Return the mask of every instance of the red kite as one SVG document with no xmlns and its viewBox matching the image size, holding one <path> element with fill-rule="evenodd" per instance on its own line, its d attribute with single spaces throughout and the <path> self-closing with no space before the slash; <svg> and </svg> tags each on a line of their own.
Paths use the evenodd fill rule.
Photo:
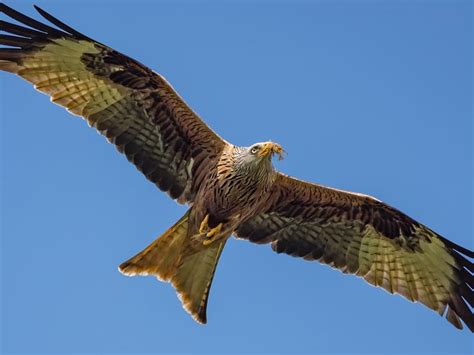
<svg viewBox="0 0 474 355">
<path fill-rule="evenodd" d="M 474 317 L 470 307 L 474 306 L 474 283 L 473 252 L 448 240 L 396 209 L 370 196 L 338 190 L 299 180 L 275 171 L 271 157 L 276 154 L 281 158 L 283 151 L 280 145 L 272 142 L 257 143 L 249 147 L 233 146 L 213 132 L 182 99 L 162 76 L 133 59 L 80 33 L 37 7 L 38 12 L 57 28 L 41 23 L 0 3 L 0 11 L 22 25 L 1 21 L 0 52 L 0 69 L 18 75 L 33 84 L 36 89 L 51 96 L 51 100 L 84 119 L 110 142 L 154 184 L 178 202 L 187 204 L 189 208 L 182 218 L 159 238 L 135 256 L 120 265 L 120 271 L 127 275 L 152 275 L 175 286 L 186 310 L 200 323 L 206 323 L 206 309 L 209 292 L 218 260 L 227 240 L 231 235 L 257 243 L 269 243 L 276 252 L 318 261 L 363 278 L 369 283 L 423 304 L 447 318 L 456 328 L 463 328 L 462 321 L 474 332 Z"/>
</svg>

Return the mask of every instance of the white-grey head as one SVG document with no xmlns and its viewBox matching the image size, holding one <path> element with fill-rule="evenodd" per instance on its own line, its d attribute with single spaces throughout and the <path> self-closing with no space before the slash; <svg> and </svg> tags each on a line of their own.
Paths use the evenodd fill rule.
<svg viewBox="0 0 474 355">
<path fill-rule="evenodd" d="M 279 157 L 279 160 L 283 159 L 283 155 L 284 151 L 280 145 L 273 142 L 269 141 L 267 142 L 262 142 L 256 143 L 248 147 L 242 147 L 238 149 L 237 154 L 238 155 L 236 161 L 240 168 L 249 169 L 254 169 L 258 168 L 267 170 L 272 168 L 271 161 L 272 156 L 276 153 Z"/>
</svg>

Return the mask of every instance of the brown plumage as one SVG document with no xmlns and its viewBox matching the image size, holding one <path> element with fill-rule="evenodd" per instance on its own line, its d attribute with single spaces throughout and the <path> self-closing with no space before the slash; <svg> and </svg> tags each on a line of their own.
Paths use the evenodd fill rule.
<svg viewBox="0 0 474 355">
<path fill-rule="evenodd" d="M 0 11 L 26 26 L 0 21 L 0 30 L 7 33 L 0 36 L 0 69 L 16 74 L 32 83 L 36 89 L 51 96 L 51 100 L 86 120 L 112 143 L 151 181 L 179 202 L 191 206 L 179 221 L 145 249 L 121 265 L 119 270 L 127 275 L 153 275 L 174 285 L 185 307 L 198 322 L 205 323 L 208 296 L 217 263 L 227 239 L 232 235 L 258 243 L 270 243 L 276 252 L 318 261 L 363 278 L 370 283 L 423 304 L 443 315 L 456 327 L 462 328 L 462 321 L 474 332 L 474 317 L 470 307 L 474 307 L 474 264 L 467 258 L 474 258 L 474 253 L 446 239 L 399 211 L 369 196 L 332 189 L 298 180 L 274 171 L 271 161 L 272 155 L 284 153 L 280 145 L 270 142 L 258 143 L 250 147 L 237 147 L 226 142 L 210 129 L 186 104 L 163 77 L 134 60 L 80 33 L 38 8 L 41 15 L 59 28 L 54 28 L 32 19 L 0 3 Z"/>
</svg>

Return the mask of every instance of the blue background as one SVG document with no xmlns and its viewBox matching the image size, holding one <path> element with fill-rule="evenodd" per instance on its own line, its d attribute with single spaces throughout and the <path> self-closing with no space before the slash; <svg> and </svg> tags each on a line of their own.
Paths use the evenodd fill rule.
<svg viewBox="0 0 474 355">
<path fill-rule="evenodd" d="M 472 5 L 470 1 L 406 1 L 192 2 L 67 2 L 37 1 L 40 6 L 84 33 L 135 58 L 163 74 L 212 128 L 234 144 L 245 145 L 268 139 L 281 143 L 290 154 L 276 168 L 301 178 L 344 189 L 367 193 L 382 199 L 454 241 L 473 250 L 472 196 Z M 472 333 L 457 330 L 434 312 L 322 265 L 272 253 L 271 248 L 231 239 L 221 258 L 210 297 L 207 326 L 199 326 L 183 311 L 172 287 L 150 278 L 126 278 L 117 271 L 117 265 L 138 251 L 175 222 L 187 210 L 173 202 L 151 184 L 84 122 L 54 105 L 20 79 L 1 72 L 2 185 L 1 306 L 3 352 L 157 352 L 404 353 L 473 353 Z M 29 1 L 9 1 L 16 9 L 37 17 Z"/>
</svg>

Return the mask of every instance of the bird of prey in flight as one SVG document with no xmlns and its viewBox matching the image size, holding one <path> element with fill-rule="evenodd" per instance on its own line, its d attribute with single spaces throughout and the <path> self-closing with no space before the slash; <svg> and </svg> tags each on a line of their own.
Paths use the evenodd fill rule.
<svg viewBox="0 0 474 355">
<path fill-rule="evenodd" d="M 345 273 L 357 275 L 372 284 L 426 306 L 442 315 L 457 328 L 467 327 L 474 332 L 474 281 L 473 252 L 445 238 L 396 209 L 370 196 L 339 190 L 300 180 L 276 171 L 272 164 L 272 156 L 281 158 L 284 151 L 279 144 L 268 141 L 242 147 L 227 142 L 207 126 L 162 76 L 135 60 L 84 35 L 37 7 L 37 11 L 53 25 L 47 25 L 22 14 L 1 3 L 0 12 L 17 22 L 0 21 L 0 70 L 13 73 L 32 83 L 36 89 L 50 96 L 52 101 L 85 120 L 111 143 L 149 180 L 179 203 L 188 205 L 189 209 L 176 223 L 143 250 L 120 265 L 119 270 L 126 275 L 152 275 L 173 285 L 186 310 L 200 323 L 205 323 L 208 297 L 218 260 L 230 235 L 256 243 L 270 243 L 274 251 L 324 263 Z"/>
</svg>

